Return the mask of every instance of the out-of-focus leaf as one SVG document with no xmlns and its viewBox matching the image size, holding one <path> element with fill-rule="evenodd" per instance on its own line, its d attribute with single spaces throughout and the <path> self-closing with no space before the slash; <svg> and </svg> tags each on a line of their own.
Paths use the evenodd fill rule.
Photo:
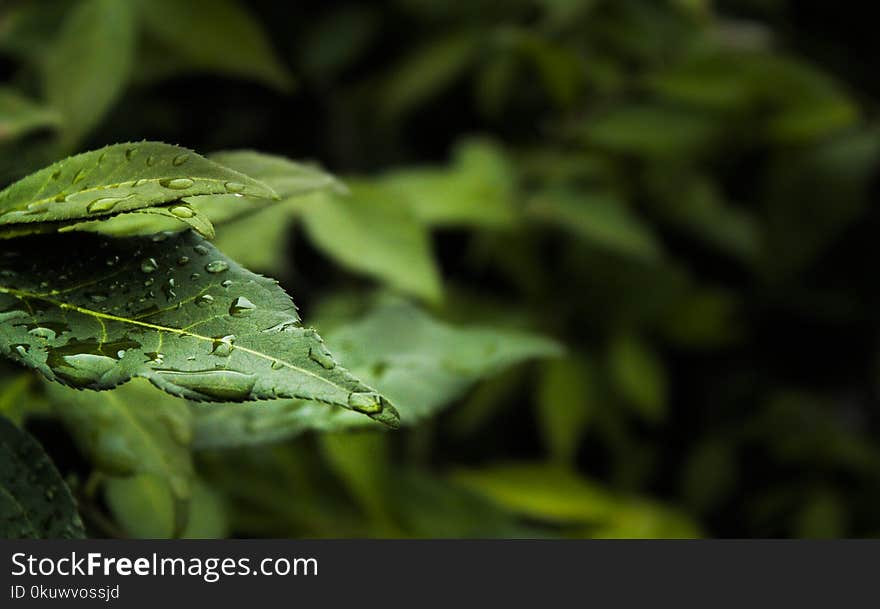
<svg viewBox="0 0 880 609">
<path fill-rule="evenodd" d="M 104 489 L 104 496 L 115 520 L 130 538 L 163 539 L 177 537 L 192 539 L 213 539 L 226 537 L 229 532 L 225 507 L 219 495 L 197 479 L 193 487 L 186 527 L 182 530 L 176 529 L 174 499 L 162 477 L 146 474 L 131 477 L 106 479 Z"/>
<path fill-rule="evenodd" d="M 34 130 L 51 127 L 57 127 L 61 121 L 60 114 L 53 109 L 42 105 L 25 97 L 8 87 L 0 87 L 0 141 L 13 140 Z"/>
<path fill-rule="evenodd" d="M 388 482 L 390 458 L 388 441 L 385 434 L 373 432 L 321 434 L 320 439 L 321 450 L 326 462 L 369 516 L 381 526 L 392 529 L 388 498 Z"/>
<path fill-rule="evenodd" d="M 527 359 L 560 355 L 560 348 L 555 342 L 532 334 L 481 327 L 455 327 L 438 322 L 410 305 L 402 303 L 390 303 L 378 308 L 361 320 L 344 326 L 329 333 L 329 340 L 340 362 L 353 372 L 374 383 L 399 408 L 402 424 L 411 425 L 431 415 L 461 395 L 476 381 Z M 279 440 L 312 429 L 328 431 L 364 426 L 361 421 L 340 409 L 329 409 L 292 401 L 277 401 L 268 404 L 242 408 L 213 407 L 202 405 L 195 407 L 195 444 L 200 447 L 209 447 L 259 443 Z"/>
<path fill-rule="evenodd" d="M 74 500 L 54 465 L 38 443 L 32 437 L 0 415 L 0 523 L 0 538 L 84 538 L 83 527 L 77 512 Z"/>
<path fill-rule="evenodd" d="M 44 87 L 48 102 L 61 113 L 64 119 L 64 137 L 67 147 L 72 148 L 79 139 L 94 128 L 117 101 L 128 81 L 132 70 L 135 41 L 135 28 L 132 4 L 126 1 L 112 0 L 83 0 L 74 7 L 66 17 L 61 30 L 53 41 L 44 65 Z"/>
<path fill-rule="evenodd" d="M 579 442 L 594 409 L 598 406 L 595 391 L 594 371 L 590 363 L 585 359 L 572 356 L 543 363 L 536 402 L 538 421 L 546 446 L 555 462 L 570 463 L 576 456 Z"/>
<path fill-rule="evenodd" d="M 850 224 L 869 203 L 868 191 L 880 157 L 880 138 L 876 132 L 866 131 L 844 135 L 799 152 L 788 153 L 772 166 L 766 190 L 767 236 L 763 264 L 772 276 L 786 276 L 800 271 L 833 242 L 843 229 Z"/>
<path fill-rule="evenodd" d="M 699 529 L 685 516 L 665 506 L 641 499 L 618 496 L 568 470 L 554 466 L 527 464 L 505 464 L 486 468 L 454 471 L 451 477 L 453 482 L 482 495 L 508 510 L 535 520 L 574 527 L 570 532 L 576 536 L 592 537 L 663 538 L 686 538 L 699 536 Z"/>
<path fill-rule="evenodd" d="M 420 220 L 431 225 L 443 226 L 454 225 L 479 226 L 510 226 L 515 219 L 514 199 L 515 175 L 510 163 L 498 146 L 483 140 L 467 140 L 456 148 L 453 165 L 448 169 L 431 168 L 402 170 L 393 172 L 383 177 L 382 182 L 393 192 L 406 200 Z"/>
<path fill-rule="evenodd" d="M 75 391 L 54 383 L 45 383 L 55 414 L 62 420 L 97 470 L 116 476 L 129 476 L 137 474 L 152 474 L 165 482 L 177 503 L 189 501 L 193 473 L 189 447 L 192 437 L 189 409 L 185 401 L 158 391 L 145 381 L 137 380 L 115 389 L 98 393 Z"/>
<path fill-rule="evenodd" d="M 615 388 L 627 405 L 632 407 L 641 417 L 650 422 L 656 422 L 665 418 L 667 393 L 665 372 L 661 361 L 648 345 L 634 336 L 627 334 L 620 334 L 613 339 L 608 349 L 608 361 L 609 373 Z"/>
<path fill-rule="evenodd" d="M 826 489 L 820 489 L 812 494 L 795 518 L 795 528 L 794 535 L 799 539 L 839 539 L 847 537 L 849 525 L 847 510 L 840 497 L 833 491 Z"/>
<path fill-rule="evenodd" d="M 394 197 L 393 191 L 372 184 L 358 183 L 352 185 L 352 196 L 323 195 L 301 212 L 307 235 L 318 248 L 343 266 L 376 277 L 392 287 L 430 302 L 438 302 L 442 297 L 442 289 L 438 270 L 432 254 L 427 229 L 412 213 L 409 209 Z"/>
<path fill-rule="evenodd" d="M 22 2 L 7 6 L 11 3 L 5 3 L 0 18 L 0 49 L 10 55 L 33 64 L 41 64 L 52 46 L 45 43 L 56 36 L 65 17 L 77 0 L 42 0 L 38 2 Z"/>
<path fill-rule="evenodd" d="M 295 397 L 348 407 L 392 426 L 397 424 L 397 413 L 388 401 L 335 363 L 316 331 L 301 327 L 294 303 L 275 281 L 255 275 L 226 258 L 205 240 L 190 232 L 163 239 L 137 238 L 107 240 L 87 233 L 16 239 L 6 248 L 0 284 L 0 348 L 3 354 L 42 373 L 45 377 L 79 388 L 108 390 L 135 377 L 146 377 L 156 386 L 176 396 L 205 401 L 240 401 Z M 36 259 L 27 254 L 35 250 L 41 253 Z"/>
<path fill-rule="evenodd" d="M 477 40 L 470 34 L 451 34 L 446 37 L 429 41 L 420 48 L 410 53 L 397 65 L 393 67 L 390 74 L 383 84 L 379 108 L 389 120 L 407 113 L 451 84 L 464 73 L 471 63 L 477 50 Z"/>
<path fill-rule="evenodd" d="M 687 347 L 702 348 L 728 344 L 740 338 L 744 332 L 744 327 L 735 295 L 730 291 L 718 288 L 693 286 L 682 293 L 681 297 L 673 303 L 660 321 L 662 333 L 669 339 Z"/>
<path fill-rule="evenodd" d="M 714 508 L 727 497 L 736 484 L 739 473 L 733 446 L 728 438 L 710 437 L 704 440 L 699 441 L 685 463 L 682 474 L 682 492 L 684 499 L 691 508 L 701 512 Z"/>
<path fill-rule="evenodd" d="M 249 177 L 208 160 L 186 149 L 162 143 L 142 142 L 114 145 L 68 158 L 32 174 L 0 191 L 0 223 L 4 228 L 43 230 L 40 225 L 54 226 L 58 223 L 109 216 L 143 208 L 169 203 L 188 196 L 234 192 L 259 197 L 275 197 L 275 193 L 267 186 Z"/>
<path fill-rule="evenodd" d="M 293 79 L 272 49 L 260 25 L 249 11 L 235 0 L 192 0 L 185 2 L 174 0 L 140 0 L 138 7 L 139 17 L 145 29 L 164 52 L 165 61 L 152 67 L 156 75 L 171 75 L 180 71 L 208 71 L 235 77 L 252 79 L 284 91 L 292 87 Z"/>
<path fill-rule="evenodd" d="M 614 152 L 654 158 L 686 158 L 703 150 L 715 135 L 716 125 L 712 119 L 699 113 L 663 106 L 634 105 L 618 107 L 592 119 L 586 128 L 586 140 L 599 147 Z"/>
<path fill-rule="evenodd" d="M 622 254 L 652 261 L 662 255 L 660 245 L 649 227 L 621 200 L 613 195 L 600 192 L 581 193 L 573 190 L 554 189 L 543 192 L 536 196 L 529 209 L 529 213 L 542 220 L 557 225 L 598 246 Z"/>
<path fill-rule="evenodd" d="M 525 60 L 532 65 L 547 92 L 548 96 L 560 107 L 567 108 L 573 104 L 585 80 L 584 61 L 580 55 L 550 39 L 524 29 L 503 28 L 500 37 L 502 42 Z"/>
<path fill-rule="evenodd" d="M 351 5 L 335 11 L 308 30 L 302 51 L 302 61 L 305 68 L 314 78 L 322 80 L 337 73 L 354 61 L 366 46 L 375 36 L 377 28 L 377 15 L 365 6 Z"/>
</svg>

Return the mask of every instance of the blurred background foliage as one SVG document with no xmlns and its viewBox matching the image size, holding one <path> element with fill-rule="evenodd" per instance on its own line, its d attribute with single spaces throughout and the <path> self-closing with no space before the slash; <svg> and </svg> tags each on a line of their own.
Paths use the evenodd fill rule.
<svg viewBox="0 0 880 609">
<path fill-rule="evenodd" d="M 90 534 L 100 536 L 689 537 L 860 537 L 880 534 L 880 453 L 877 374 L 878 290 L 870 260 L 880 255 L 880 212 L 873 203 L 879 156 L 875 36 L 865 15 L 829 3 L 787 0 L 402 0 L 306 3 L 222 0 L 3 0 L 0 16 L 0 185 L 72 152 L 140 138 L 174 142 L 205 153 L 244 148 L 323 165 L 346 185 L 268 208 L 218 227 L 218 246 L 250 268 L 278 278 L 345 364 L 400 404 L 404 428 L 387 434 L 321 406 L 293 402 L 213 407 L 187 405 L 138 382 L 101 395 L 50 387 L 9 365 L 0 368 L 0 411 L 26 425 L 43 443 L 73 487 Z"/>
</svg>

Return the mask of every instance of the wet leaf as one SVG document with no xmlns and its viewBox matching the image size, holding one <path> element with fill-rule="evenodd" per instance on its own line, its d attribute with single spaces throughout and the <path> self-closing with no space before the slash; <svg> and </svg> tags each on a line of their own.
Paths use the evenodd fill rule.
<svg viewBox="0 0 880 609">
<path fill-rule="evenodd" d="M 44 87 L 49 103 L 63 114 L 66 145 L 70 147 L 84 135 L 93 129 L 122 94 L 132 69 L 135 41 L 135 28 L 132 3 L 115 0 L 83 0 L 71 10 L 52 44 L 44 65 Z"/>
<path fill-rule="evenodd" d="M 110 389 L 134 377 L 145 377 L 158 387 L 174 395 L 200 401 L 240 401 L 292 397 L 334 404 L 360 412 L 395 427 L 398 415 L 388 401 L 338 366 L 315 331 L 302 327 L 292 300 L 274 281 L 253 274 L 219 253 L 210 243 L 192 233 L 154 238 L 109 239 L 85 233 L 23 238 L 10 242 L 0 254 L 0 321 L 0 348 L 4 354 L 52 379 L 77 388 Z M 26 253 L 39 250 L 40 257 L 32 261 Z"/>
<path fill-rule="evenodd" d="M 0 524 L 0 538 L 84 538 L 83 526 L 77 513 L 74 500 L 54 465 L 38 443 L 29 435 L 17 427 L 4 417 L 0 417 Z"/>
<path fill-rule="evenodd" d="M 537 335 L 510 330 L 474 326 L 458 327 L 439 322 L 411 305 L 400 302 L 392 302 L 381 306 L 359 321 L 347 324 L 329 334 L 328 342 L 333 348 L 339 361 L 354 373 L 371 382 L 393 401 L 400 411 L 402 425 L 415 425 L 462 395 L 477 381 L 531 358 L 559 356 L 561 349 L 555 342 Z M 341 409 L 320 409 L 311 404 L 295 401 L 280 401 L 249 408 L 225 408 L 221 406 L 196 405 L 195 442 L 198 447 L 207 447 L 261 443 L 275 441 L 310 430 L 331 431 L 362 427 L 365 422 Z"/>
<path fill-rule="evenodd" d="M 69 223 L 75 220 L 107 217 L 126 212 L 169 203 L 189 196 L 232 192 L 260 197 L 275 197 L 274 192 L 267 186 L 251 178 L 206 159 L 187 149 L 157 142 L 142 142 L 114 145 L 71 157 L 53 164 L 9 186 L 0 192 L 0 227 L 29 230 L 38 223 Z"/>
</svg>

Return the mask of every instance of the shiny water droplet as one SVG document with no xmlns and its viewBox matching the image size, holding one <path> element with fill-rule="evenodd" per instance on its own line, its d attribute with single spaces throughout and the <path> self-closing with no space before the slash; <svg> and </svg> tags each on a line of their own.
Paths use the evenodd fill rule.
<svg viewBox="0 0 880 609">
<path fill-rule="evenodd" d="M 105 262 L 107 266 L 114 266 L 120 261 L 120 257 L 118 255 L 114 255 L 106 260 Z"/>
<path fill-rule="evenodd" d="M 280 361 L 276 360 L 273 360 L 271 366 L 272 370 L 277 370 L 283 368 L 284 364 Z"/>
<path fill-rule="evenodd" d="M 83 169 L 79 169 L 74 175 L 71 182 L 72 184 L 76 184 L 81 181 L 85 179 L 86 175 L 86 171 Z"/>
<path fill-rule="evenodd" d="M 135 181 L 132 186 L 135 187 L 139 187 L 144 185 L 150 182 L 151 180 L 147 178 L 142 178 Z"/>
<path fill-rule="evenodd" d="M 102 302 L 107 300 L 107 295 L 102 293 L 94 292 L 87 295 L 89 299 L 93 302 L 97 303 Z"/>
<path fill-rule="evenodd" d="M 195 272 L 190 275 L 190 279 L 193 280 L 197 280 L 200 276 L 200 274 L 196 272 Z"/>
<path fill-rule="evenodd" d="M 194 250 L 197 254 L 202 255 L 206 255 L 209 251 L 207 247 L 203 245 L 200 244 L 193 247 Z"/>
<path fill-rule="evenodd" d="M 246 187 L 243 183 L 235 182 L 230 181 L 225 183 L 225 187 L 228 192 L 233 193 L 240 193 L 244 191 Z"/>
<path fill-rule="evenodd" d="M 176 297 L 175 286 L 175 281 L 173 278 L 169 278 L 163 286 L 162 289 L 166 297 L 166 299 L 170 301 Z"/>
<path fill-rule="evenodd" d="M 256 381 L 256 376 L 230 370 L 219 369 L 215 370 L 189 371 L 161 370 L 157 372 L 163 379 L 185 390 L 195 393 L 196 398 L 205 398 L 223 401 L 239 401 L 247 399 L 250 395 Z"/>
<path fill-rule="evenodd" d="M 376 413 L 381 411 L 383 407 L 380 396 L 374 392 L 354 392 L 349 394 L 348 399 L 348 403 L 351 408 L 357 411 L 367 413 Z"/>
<path fill-rule="evenodd" d="M 322 367 L 329 370 L 335 368 L 336 364 L 330 353 L 321 347 L 315 346 L 309 347 L 309 358 L 313 361 L 317 363 Z"/>
<path fill-rule="evenodd" d="M 204 294 L 199 296 L 195 301 L 198 306 L 208 306 L 214 302 L 214 297 L 209 294 Z"/>
<path fill-rule="evenodd" d="M 151 273 L 157 270 L 158 264 L 155 258 L 148 258 L 143 261 L 142 262 L 140 267 L 142 272 L 147 273 Z"/>
<path fill-rule="evenodd" d="M 192 179 L 186 178 L 176 178 L 170 179 L 166 178 L 159 181 L 161 186 L 174 190 L 184 190 L 192 187 L 195 183 Z"/>
<path fill-rule="evenodd" d="M 177 205 L 170 209 L 171 214 L 179 218 L 186 219 L 192 218 L 195 214 L 195 211 L 190 207 L 186 205 Z"/>
<path fill-rule="evenodd" d="M 182 154 L 175 156 L 172 160 L 172 166 L 180 166 L 187 162 L 189 158 L 189 154 Z"/>
<path fill-rule="evenodd" d="M 257 307 L 251 301 L 244 297 L 239 296 L 230 305 L 229 310 L 229 314 L 236 317 L 242 317 L 251 313 Z"/>
<path fill-rule="evenodd" d="M 164 364 L 164 354 L 159 352 L 149 352 L 145 354 L 148 359 L 144 362 L 152 366 Z"/>
<path fill-rule="evenodd" d="M 234 342 L 236 337 L 233 335 L 228 335 L 215 339 L 211 353 L 211 354 L 220 357 L 228 357 L 232 352 L 234 348 Z"/>
<path fill-rule="evenodd" d="M 180 266 L 184 266 L 188 263 L 190 259 L 186 256 L 182 256 L 178 258 L 177 263 Z"/>
<path fill-rule="evenodd" d="M 148 287 L 154 284 L 154 279 L 152 278 L 147 278 L 143 283 L 144 287 Z"/>
<path fill-rule="evenodd" d="M 219 273 L 228 270 L 228 265 L 225 261 L 221 260 L 210 261 L 205 267 L 205 270 L 210 273 Z"/>
<path fill-rule="evenodd" d="M 221 282 L 221 286 L 225 288 L 229 288 L 233 283 L 232 281 L 227 279 Z"/>
<path fill-rule="evenodd" d="M 124 153 L 125 159 L 129 162 L 135 154 L 136 153 L 136 149 L 132 148 L 127 148 Z"/>
<path fill-rule="evenodd" d="M 107 197 L 96 199 L 87 205 L 86 210 L 89 213 L 98 213 L 111 211 L 120 201 L 124 200 L 124 197 Z"/>
<path fill-rule="evenodd" d="M 58 203 L 65 202 L 67 199 L 68 195 L 65 193 L 60 193 L 53 198 L 54 202 Z"/>
<path fill-rule="evenodd" d="M 271 334 L 280 333 L 288 330 L 297 326 L 299 322 L 295 319 L 291 319 L 279 323 L 262 331 L 264 333 Z"/>
<path fill-rule="evenodd" d="M 152 167 L 155 163 L 156 159 L 153 155 L 148 155 L 145 162 L 148 167 Z"/>
<path fill-rule="evenodd" d="M 42 339 L 49 340 L 54 340 L 57 334 L 53 329 L 46 327 L 38 326 L 28 330 L 28 334 Z"/>
</svg>

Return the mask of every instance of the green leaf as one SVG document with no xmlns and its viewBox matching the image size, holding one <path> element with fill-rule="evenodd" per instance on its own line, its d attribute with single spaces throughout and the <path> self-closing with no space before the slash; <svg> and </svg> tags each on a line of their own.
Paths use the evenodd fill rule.
<svg viewBox="0 0 880 609">
<path fill-rule="evenodd" d="M 539 426 L 547 446 L 553 459 L 562 463 L 571 463 L 575 458 L 580 440 L 592 414 L 597 406 L 594 384 L 594 372 L 589 362 L 583 358 L 569 357 L 548 361 L 543 364 L 536 403 Z"/>
<path fill-rule="evenodd" d="M 74 500 L 54 465 L 38 443 L 4 417 L 0 417 L 0 523 L 0 538 L 12 539 L 21 538 L 84 538 L 83 526 L 77 513 Z"/>
<path fill-rule="evenodd" d="M 295 307 L 289 296 L 272 280 L 257 276 L 224 257 L 210 243 L 191 233 L 155 238 L 103 239 L 95 235 L 82 233 L 18 239 L 5 248 L 0 279 L 0 349 L 3 354 L 69 386 L 99 390 L 109 389 L 134 377 L 143 377 L 170 394 L 195 400 L 232 401 L 294 397 L 334 404 L 362 412 L 383 423 L 397 425 L 397 413 L 386 400 L 335 363 L 315 331 L 301 327 Z M 37 259 L 27 255 L 31 251 L 41 252 Z"/>
<path fill-rule="evenodd" d="M 66 146 L 70 147 L 96 126 L 121 95 L 132 69 L 135 40 L 134 16 L 130 2 L 115 0 L 83 0 L 72 9 L 52 45 L 44 65 L 44 87 L 48 102 L 63 115 Z"/>
<path fill-rule="evenodd" d="M 163 59 L 162 64 L 152 67 L 157 74 L 171 75 L 176 72 L 194 70 L 214 72 L 235 77 L 252 79 L 284 91 L 291 89 L 293 79 L 270 46 L 262 27 L 249 11 L 235 0 L 191 0 L 184 2 L 173 0 L 139 0 L 139 16 L 145 30 L 158 47 L 156 59 Z"/>
<path fill-rule="evenodd" d="M 208 217 L 193 206 L 187 203 L 177 202 L 168 205 L 142 208 L 119 214 L 109 218 L 69 224 L 65 223 L 58 228 L 58 232 L 89 231 L 119 237 L 161 233 L 167 231 L 182 230 L 189 227 L 208 240 L 215 238 L 215 229 Z M 39 229 L 48 224 L 40 224 Z"/>
<path fill-rule="evenodd" d="M 89 456 L 95 468 L 110 475 L 125 476 L 147 473 L 157 476 L 166 482 L 177 502 L 189 501 L 191 479 L 193 475 L 189 446 L 192 435 L 190 420 L 191 416 L 186 402 L 160 392 L 143 380 L 136 380 L 123 386 L 96 394 L 71 390 L 55 383 L 45 383 L 55 413 L 68 428 L 84 453 Z"/>
<path fill-rule="evenodd" d="M 189 516 L 185 528 L 179 529 L 176 521 L 175 500 L 162 477 L 146 474 L 132 477 L 107 479 L 104 486 L 104 496 L 115 520 L 129 537 L 141 539 L 163 539 L 175 537 L 190 539 L 216 539 L 228 536 L 228 523 L 222 498 L 198 479 L 193 486 L 192 498 L 189 507 Z"/>
<path fill-rule="evenodd" d="M 361 320 L 344 326 L 328 335 L 339 361 L 361 377 L 372 381 L 399 408 L 402 424 L 412 425 L 434 414 L 441 408 L 462 395 L 477 381 L 531 358 L 559 356 L 561 349 L 557 344 L 543 337 L 522 332 L 481 327 L 455 327 L 435 320 L 411 305 L 399 302 L 392 302 L 379 307 Z M 202 448 L 270 442 L 293 436 L 311 429 L 330 431 L 364 426 L 362 421 L 341 409 L 319 409 L 310 404 L 294 401 L 281 401 L 254 408 L 231 408 L 203 405 L 196 406 L 195 445 Z"/>
<path fill-rule="evenodd" d="M 65 223 L 86 218 L 102 218 L 130 211 L 169 203 L 189 196 L 232 192 L 259 197 L 274 197 L 275 193 L 267 186 L 251 178 L 206 159 L 186 149 L 162 143 L 142 142 L 127 144 L 118 144 L 67 158 L 28 176 L 0 191 L 0 227 L 31 230 L 38 223 Z"/>
<path fill-rule="evenodd" d="M 430 302 L 437 302 L 443 297 L 438 269 L 431 252 L 429 235 L 425 226 L 387 190 L 373 184 L 354 183 L 351 196 L 323 195 L 301 212 L 307 235 L 317 247 L 343 266 L 378 278 L 392 287 Z"/>
<path fill-rule="evenodd" d="M 688 538 L 700 536 L 699 528 L 686 516 L 666 506 L 642 499 L 619 496 L 591 481 L 580 477 L 567 469 L 551 466 L 522 463 L 512 463 L 480 469 L 458 470 L 451 475 L 452 481 L 490 499 L 500 506 L 530 519 L 578 528 L 570 529 L 570 535 L 578 537 L 640 538 Z"/>
<path fill-rule="evenodd" d="M 477 47 L 475 38 L 470 35 L 453 34 L 432 40 L 410 53 L 391 71 L 382 88 L 381 100 L 378 106 L 386 118 L 391 119 L 407 113 L 450 85 L 464 73 L 473 60 Z"/>
<path fill-rule="evenodd" d="M 379 181 L 407 201 L 419 219 L 432 226 L 510 226 L 516 219 L 514 205 L 515 176 L 514 169 L 499 147 L 485 140 L 467 140 L 456 148 L 453 165 L 448 169 L 438 168 L 406 169 L 387 174 Z"/>
<path fill-rule="evenodd" d="M 666 378 L 661 359 L 655 355 L 645 343 L 632 335 L 622 334 L 614 338 L 609 348 L 608 355 L 609 373 L 616 389 L 623 398 L 626 404 L 634 408 L 636 412 L 646 420 L 656 422 L 663 419 L 666 413 Z"/>
<path fill-rule="evenodd" d="M 611 194 L 596 192 L 582 193 L 566 189 L 552 189 L 537 195 L 529 209 L 530 213 L 536 217 L 559 226 L 600 247 L 622 254 L 648 260 L 655 260 L 662 255 L 661 247 L 651 229 L 622 200 Z"/>
<path fill-rule="evenodd" d="M 61 121 L 60 115 L 52 109 L 37 103 L 22 96 L 12 89 L 7 87 L 0 87 L 0 142 L 7 140 L 13 140 L 35 130 L 50 127 L 57 127 Z"/>
</svg>

